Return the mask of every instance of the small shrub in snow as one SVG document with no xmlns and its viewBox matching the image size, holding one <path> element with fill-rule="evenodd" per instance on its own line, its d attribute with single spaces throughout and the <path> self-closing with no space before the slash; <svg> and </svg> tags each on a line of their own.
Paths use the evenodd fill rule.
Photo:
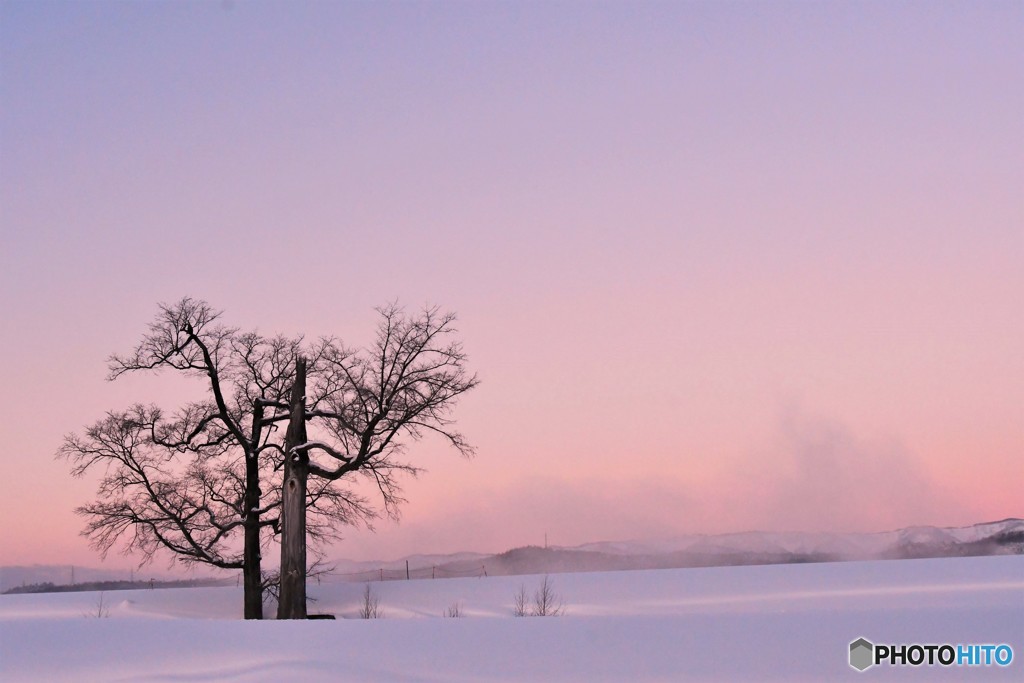
<svg viewBox="0 0 1024 683">
<path fill-rule="evenodd" d="M 100 592 L 97 601 L 95 608 L 82 615 L 88 618 L 109 618 L 110 614 L 109 609 L 105 604 L 105 597 L 103 592 Z"/>
<path fill-rule="evenodd" d="M 463 612 L 462 607 L 460 602 L 455 602 L 445 610 L 444 616 L 448 618 L 460 618 L 465 616 Z"/>
<path fill-rule="evenodd" d="M 564 611 L 564 600 L 554 592 L 553 583 L 548 576 L 545 576 L 539 588 L 534 594 L 534 601 L 532 611 L 532 616 L 560 616 Z"/>
<path fill-rule="evenodd" d="M 514 601 L 513 610 L 514 616 L 519 617 L 528 616 L 527 601 L 527 595 L 525 586 L 521 586 L 518 592 L 514 596 Z"/>
<path fill-rule="evenodd" d="M 555 593 L 553 583 L 548 576 L 545 576 L 539 588 L 534 592 L 532 604 L 529 602 L 525 586 L 521 586 L 518 592 L 514 597 L 513 612 L 516 617 L 529 616 L 560 616 L 565 610 L 563 598 Z"/>
<path fill-rule="evenodd" d="M 359 613 L 359 617 L 363 619 L 375 619 L 384 617 L 379 605 L 379 599 L 374 593 L 370 584 L 366 584 L 364 590 L 362 604 Z"/>
</svg>

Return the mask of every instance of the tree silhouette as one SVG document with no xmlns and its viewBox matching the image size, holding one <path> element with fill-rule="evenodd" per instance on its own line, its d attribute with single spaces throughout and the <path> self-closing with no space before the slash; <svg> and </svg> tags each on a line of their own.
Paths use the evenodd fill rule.
<svg viewBox="0 0 1024 683">
<path fill-rule="evenodd" d="M 166 550 L 183 563 L 243 570 L 244 614 L 247 619 L 263 618 L 262 592 L 273 579 L 262 571 L 262 553 L 280 530 L 281 470 L 284 454 L 278 427 L 290 418 L 286 403 L 294 381 L 295 360 L 304 354 L 317 357 L 328 344 L 304 345 L 302 338 L 268 337 L 220 325 L 220 314 L 203 301 L 186 298 L 173 305 L 161 305 L 156 319 L 132 353 L 109 359 L 110 380 L 135 372 L 170 372 L 197 379 L 204 388 L 205 400 L 186 403 L 170 414 L 154 405 L 136 404 L 127 410 L 110 412 L 82 433 L 68 435 L 57 455 L 69 460 L 75 477 L 92 470 L 102 471 L 96 500 L 77 509 L 87 522 L 84 533 L 104 556 L 121 540 L 125 553 L 139 553 L 147 563 L 157 551 Z M 308 531 L 315 544 L 328 540 L 339 525 L 369 520 L 376 514 L 362 497 L 326 482 L 307 491 L 303 504 L 312 511 Z"/>
</svg>

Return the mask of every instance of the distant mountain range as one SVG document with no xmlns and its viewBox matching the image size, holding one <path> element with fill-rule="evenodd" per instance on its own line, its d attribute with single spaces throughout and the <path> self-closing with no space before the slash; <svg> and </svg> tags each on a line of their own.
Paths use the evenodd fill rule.
<svg viewBox="0 0 1024 683">
<path fill-rule="evenodd" d="M 476 576 L 771 564 L 886 559 L 903 559 L 1024 554 L 1024 519 L 1009 519 L 954 528 L 920 526 L 876 533 L 749 532 L 714 535 L 694 534 L 661 541 L 596 542 L 577 546 L 523 547 L 496 554 L 466 552 L 442 555 L 414 555 L 388 562 L 337 562 L 335 571 L 320 580 L 332 581 L 363 581 Z M 76 567 L 73 582 L 70 566 L 35 565 L 0 567 L 0 592 L 28 584 L 52 583 L 57 585 L 127 579 L 125 571 L 109 571 Z"/>
<path fill-rule="evenodd" d="M 558 546 L 545 547 L 531 546 L 516 548 L 499 554 L 461 553 L 454 555 L 412 556 L 393 562 L 342 563 L 333 580 L 368 581 L 406 578 L 406 560 L 409 578 L 441 578 L 459 576 L 602 571 L 886 559 L 907 559 L 1014 554 L 1024 554 L 1024 519 L 1012 519 L 954 528 L 922 526 L 877 533 L 750 532 L 715 535 L 690 535 L 657 542 L 599 542 L 570 547 Z"/>
</svg>

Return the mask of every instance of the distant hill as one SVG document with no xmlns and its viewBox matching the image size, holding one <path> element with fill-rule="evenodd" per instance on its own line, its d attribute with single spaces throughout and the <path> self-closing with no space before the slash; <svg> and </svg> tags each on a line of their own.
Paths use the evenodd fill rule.
<svg viewBox="0 0 1024 683">
<path fill-rule="evenodd" d="M 3 594 L 24 594 L 41 593 L 128 590 L 150 590 L 155 589 L 209 587 L 224 586 L 235 584 L 235 580 L 230 578 L 214 579 L 201 579 L 158 581 L 154 580 L 144 581 L 98 581 L 60 585 L 47 582 L 22 585 L 3 591 Z"/>
<path fill-rule="evenodd" d="M 197 571 L 195 576 L 187 574 L 170 575 L 164 571 L 157 570 L 151 567 L 141 570 L 119 569 L 100 569 L 75 565 L 18 565 L 0 567 L 0 593 L 10 592 L 14 589 L 47 584 L 57 587 L 69 587 L 93 584 L 119 582 L 127 584 L 134 582 L 148 586 L 150 581 L 163 582 L 202 580 L 213 578 L 223 579 L 227 574 L 213 574 Z M 92 589 L 70 588 L 68 590 L 90 590 Z M 113 590 L 113 588 L 100 588 L 96 590 Z"/>
<path fill-rule="evenodd" d="M 96 569 L 78 566 L 64 565 L 21 565 L 0 567 L 0 592 L 5 592 L 13 588 L 34 584 L 50 583 L 56 585 L 72 584 L 82 582 L 121 580 L 130 578 L 128 572 L 113 570 Z"/>
<path fill-rule="evenodd" d="M 858 560 L 934 558 L 991 555 L 1024 554 L 1024 519 L 1015 518 L 954 528 L 920 526 L 879 533 L 749 532 L 714 535 L 697 534 L 659 541 L 606 541 L 571 547 L 520 547 L 498 554 L 465 552 L 445 555 L 414 555 L 394 561 L 338 562 L 336 570 L 317 580 L 361 582 L 388 580 L 530 574 L 820 562 Z M 70 586 L 71 566 L 34 566 L 0 567 L 0 593 L 21 586 L 51 584 L 49 590 L 116 590 L 115 583 L 130 584 L 123 587 L 149 587 L 149 576 L 140 573 L 133 585 L 124 571 L 108 571 L 75 567 L 75 583 L 100 587 L 85 588 Z M 235 580 L 232 573 L 190 579 L 192 585 L 225 585 Z M 158 583 L 169 586 L 183 577 L 154 577 Z"/>
<path fill-rule="evenodd" d="M 471 576 L 627 570 L 798 563 L 859 560 L 958 557 L 986 555 L 1024 554 L 1024 519 L 1011 519 L 955 528 L 922 526 L 877 533 L 748 532 L 716 535 L 692 535 L 661 541 L 626 541 L 590 543 L 572 547 L 525 546 L 494 555 L 467 553 L 449 556 L 411 556 L 397 561 L 353 563 L 326 580 L 363 581 L 406 579 L 405 560 L 409 561 L 408 578 L 438 578 Z"/>
</svg>

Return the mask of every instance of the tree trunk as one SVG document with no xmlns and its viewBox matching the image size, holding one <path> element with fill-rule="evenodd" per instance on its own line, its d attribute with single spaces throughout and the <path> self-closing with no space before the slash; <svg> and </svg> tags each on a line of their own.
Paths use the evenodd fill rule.
<svg viewBox="0 0 1024 683">
<path fill-rule="evenodd" d="M 263 613 L 259 507 L 261 494 L 258 455 L 256 451 L 259 445 L 263 410 L 262 404 L 258 402 L 254 405 L 252 432 L 252 443 L 251 452 L 246 454 L 246 483 L 244 503 L 245 511 L 243 561 L 244 619 L 263 619 Z"/>
<path fill-rule="evenodd" d="M 306 496 L 309 460 L 307 450 L 295 448 L 306 442 L 305 409 L 306 360 L 300 356 L 296 361 L 296 378 L 292 390 L 289 425 L 285 438 L 285 460 L 281 515 L 282 519 L 280 595 L 279 596 L 278 619 L 307 619 L 306 606 Z"/>
<path fill-rule="evenodd" d="M 245 538 L 243 575 L 244 595 L 244 619 L 263 619 L 262 580 L 260 548 L 260 535 L 258 523 L 254 525 L 247 523 L 245 527 Z"/>
</svg>

